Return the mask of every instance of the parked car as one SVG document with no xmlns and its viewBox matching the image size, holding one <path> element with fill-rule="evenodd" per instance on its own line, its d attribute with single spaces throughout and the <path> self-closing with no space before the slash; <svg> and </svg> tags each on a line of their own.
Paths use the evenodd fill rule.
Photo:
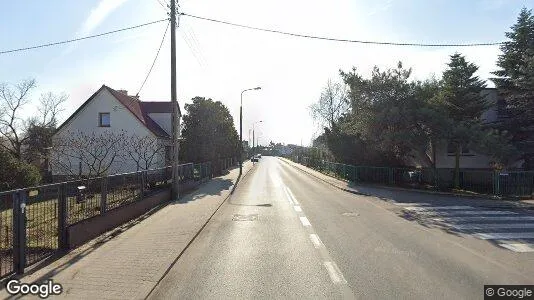
<svg viewBox="0 0 534 300">
<path fill-rule="evenodd" d="M 255 156 L 254 155 L 251 159 L 251 162 L 257 162 L 260 160 Z"/>
</svg>

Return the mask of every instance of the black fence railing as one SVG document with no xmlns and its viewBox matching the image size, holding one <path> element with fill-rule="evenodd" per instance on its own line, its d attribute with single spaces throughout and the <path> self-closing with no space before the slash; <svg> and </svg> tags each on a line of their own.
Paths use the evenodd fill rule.
<svg viewBox="0 0 534 300">
<path fill-rule="evenodd" d="M 354 182 L 401 186 L 419 189 L 430 189 L 446 191 L 454 189 L 454 168 L 428 168 L 404 167 L 400 168 L 390 167 L 357 166 L 314 159 L 306 157 L 295 158 L 290 158 L 296 162 L 330 175 Z M 517 171 L 509 172 L 474 169 L 460 169 L 459 180 L 459 190 L 483 194 L 516 197 L 527 197 L 534 195 L 534 171 Z"/>
<path fill-rule="evenodd" d="M 42 260 L 68 247 L 68 243 L 66 234 L 68 227 L 79 222 L 142 200 L 146 197 L 168 189 L 172 182 L 172 167 L 163 168 L 92 178 L 69 181 L 9 191 L 0 192 L 0 278 L 16 273 L 23 273 L 24 268 Z M 185 185 L 205 180 L 221 174 L 227 169 L 237 164 L 237 160 L 232 158 L 203 163 L 179 165 L 178 174 L 180 183 Z"/>
</svg>

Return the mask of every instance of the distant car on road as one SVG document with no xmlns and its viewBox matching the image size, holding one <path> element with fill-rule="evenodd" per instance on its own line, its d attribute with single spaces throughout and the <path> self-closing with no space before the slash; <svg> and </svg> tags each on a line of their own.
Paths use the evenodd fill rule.
<svg viewBox="0 0 534 300">
<path fill-rule="evenodd" d="M 255 156 L 254 155 L 251 159 L 251 162 L 257 162 L 260 160 Z"/>
</svg>

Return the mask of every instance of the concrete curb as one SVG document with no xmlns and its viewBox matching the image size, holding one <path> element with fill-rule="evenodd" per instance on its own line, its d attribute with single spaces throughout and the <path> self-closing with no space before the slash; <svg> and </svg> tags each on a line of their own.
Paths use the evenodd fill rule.
<svg viewBox="0 0 534 300">
<path fill-rule="evenodd" d="M 492 200 L 503 201 L 522 208 L 534 208 L 534 205 L 518 202 L 519 200 L 514 200 L 484 195 L 479 195 L 461 194 L 455 193 L 434 191 L 413 189 L 397 187 L 386 186 L 380 185 L 368 185 L 368 187 L 385 189 L 389 190 L 398 191 L 414 192 L 427 194 L 434 195 L 438 195 L 458 197 L 477 199 Z M 316 175 L 301 168 L 295 163 L 282 158 L 281 160 L 297 169 L 310 175 L 341 190 L 355 194 L 360 195 L 369 196 L 373 195 L 342 187 L 335 184 L 317 176 Z M 346 182 L 348 181 L 343 180 L 321 173 L 325 176 L 328 176 L 334 179 Z"/>
</svg>

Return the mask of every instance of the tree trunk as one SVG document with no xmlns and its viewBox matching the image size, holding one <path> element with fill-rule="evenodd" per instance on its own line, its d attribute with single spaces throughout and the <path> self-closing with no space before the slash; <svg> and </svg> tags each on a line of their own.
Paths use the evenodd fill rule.
<svg viewBox="0 0 534 300">
<path fill-rule="evenodd" d="M 432 140 L 431 142 L 432 154 L 432 164 L 434 175 L 434 184 L 437 190 L 438 186 L 438 178 L 437 163 L 436 159 L 437 155 L 436 142 Z"/>
<path fill-rule="evenodd" d="M 455 162 L 454 181 L 454 187 L 455 189 L 459 189 L 460 187 L 460 146 L 459 142 L 456 146 L 455 158 Z"/>
</svg>

